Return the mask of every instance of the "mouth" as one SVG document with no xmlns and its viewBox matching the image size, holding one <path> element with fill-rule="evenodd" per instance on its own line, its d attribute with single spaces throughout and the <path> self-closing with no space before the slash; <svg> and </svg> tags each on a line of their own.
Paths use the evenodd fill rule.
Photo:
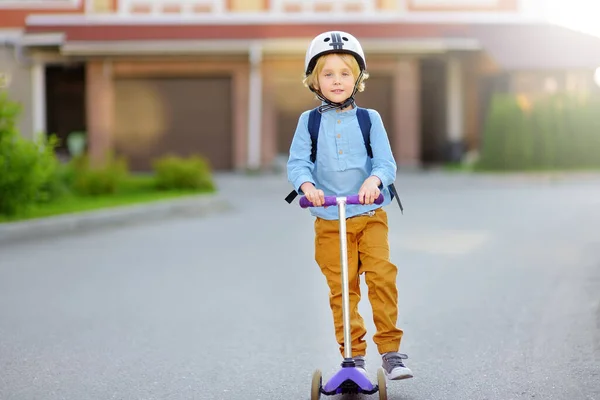
<svg viewBox="0 0 600 400">
<path fill-rule="evenodd" d="M 332 90 L 332 93 L 336 94 L 340 94 L 344 93 L 344 90 L 340 89 L 335 89 L 337 90 Z"/>
</svg>

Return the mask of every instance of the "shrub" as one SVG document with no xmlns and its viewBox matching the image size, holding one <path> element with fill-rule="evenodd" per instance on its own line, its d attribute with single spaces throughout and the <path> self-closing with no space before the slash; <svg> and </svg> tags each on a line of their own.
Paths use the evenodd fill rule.
<svg viewBox="0 0 600 400">
<path fill-rule="evenodd" d="M 0 214 L 12 215 L 27 209 L 36 202 L 50 201 L 59 192 L 56 187 L 58 161 L 54 153 L 57 141 L 52 137 L 48 139 L 41 135 L 35 140 L 27 140 L 21 136 L 16 127 L 16 120 L 20 111 L 18 104 L 11 102 L 4 93 L 0 93 Z"/>
<path fill-rule="evenodd" d="M 87 196 L 113 194 L 117 192 L 119 185 L 128 175 L 128 166 L 125 158 L 117 158 L 111 153 L 107 158 L 103 166 L 99 167 L 91 167 L 88 155 L 82 155 L 72 158 L 62 175 L 62 178 L 67 185 L 71 187 L 76 194 Z"/>
<path fill-rule="evenodd" d="M 576 169 L 581 168 L 600 168 L 600 122 L 597 116 L 600 111 L 600 100 L 590 96 L 585 97 L 562 93 L 543 97 L 526 105 L 520 104 L 517 97 L 510 95 L 496 95 L 493 99 L 484 129 L 481 156 L 476 168 L 486 170 Z"/>
<path fill-rule="evenodd" d="M 167 155 L 154 161 L 153 166 L 155 173 L 156 185 L 158 189 L 166 190 L 175 189 L 189 189 L 203 191 L 213 191 L 215 187 L 212 177 L 210 166 L 207 160 L 199 156 L 191 156 L 187 158 L 183 158 L 172 155 Z"/>
<path fill-rule="evenodd" d="M 489 113 L 484 127 L 483 142 L 481 157 L 476 168 L 493 170 L 500 169 L 508 169 L 511 165 L 511 150 L 519 146 L 519 143 L 514 143 L 523 130 L 522 126 L 523 122 L 523 113 L 516 98 L 509 95 L 496 95 L 492 100 Z"/>
</svg>

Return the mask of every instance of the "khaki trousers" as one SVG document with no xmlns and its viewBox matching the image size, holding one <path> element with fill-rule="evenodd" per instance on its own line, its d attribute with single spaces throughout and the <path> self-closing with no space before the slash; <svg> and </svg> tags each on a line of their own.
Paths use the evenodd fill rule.
<svg viewBox="0 0 600 400">
<path fill-rule="evenodd" d="M 373 216 L 358 216 L 347 219 L 347 235 L 350 319 L 353 357 L 366 354 L 366 330 L 363 318 L 359 315 L 358 306 L 361 297 L 360 288 L 360 275 L 364 273 L 368 291 L 368 297 L 372 308 L 374 322 L 377 331 L 373 338 L 380 354 L 399 351 L 403 331 L 396 327 L 398 312 L 398 293 L 396 285 L 397 267 L 389 261 L 389 250 L 387 213 L 380 207 Z M 344 347 L 339 230 L 339 221 L 317 218 L 315 222 L 315 259 L 326 279 L 330 290 L 329 297 L 335 327 L 336 339 L 340 346 L 340 351 L 343 357 Z"/>
</svg>

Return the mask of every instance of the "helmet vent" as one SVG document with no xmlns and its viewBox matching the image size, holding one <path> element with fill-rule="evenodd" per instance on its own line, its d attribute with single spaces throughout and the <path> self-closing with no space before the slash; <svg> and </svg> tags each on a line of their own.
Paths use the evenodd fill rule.
<svg viewBox="0 0 600 400">
<path fill-rule="evenodd" d="M 329 42 L 331 39 L 328 37 L 324 39 L 324 42 Z"/>
<path fill-rule="evenodd" d="M 350 40 L 346 37 L 342 37 L 342 40 L 346 41 Z"/>
</svg>

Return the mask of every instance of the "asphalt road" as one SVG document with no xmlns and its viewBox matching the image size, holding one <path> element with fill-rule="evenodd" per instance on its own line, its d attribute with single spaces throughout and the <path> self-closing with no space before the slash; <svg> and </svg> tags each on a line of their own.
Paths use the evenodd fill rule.
<svg viewBox="0 0 600 400">
<path fill-rule="evenodd" d="M 311 372 L 320 367 L 326 380 L 338 369 L 340 358 L 335 344 L 325 281 L 313 260 L 313 222 L 307 211 L 283 201 L 290 189 L 282 176 L 245 177 L 226 175 L 218 177 L 222 194 L 233 203 L 233 210 L 196 219 L 175 219 L 0 247 L 0 400 L 124 399 L 131 400 L 234 400 L 309 399 Z M 388 384 L 389 399 L 499 400 L 522 399 L 565 400 L 600 400 L 600 176 L 584 176 L 555 180 L 533 177 L 476 177 L 424 173 L 400 175 L 397 183 L 406 207 L 402 216 L 397 207 L 389 206 L 391 256 L 399 268 L 400 326 L 405 332 L 402 349 L 416 378 Z M 366 365 L 373 380 L 381 361 L 370 339 Z M 366 295 L 360 305 L 371 336 L 374 331 Z"/>
</svg>

